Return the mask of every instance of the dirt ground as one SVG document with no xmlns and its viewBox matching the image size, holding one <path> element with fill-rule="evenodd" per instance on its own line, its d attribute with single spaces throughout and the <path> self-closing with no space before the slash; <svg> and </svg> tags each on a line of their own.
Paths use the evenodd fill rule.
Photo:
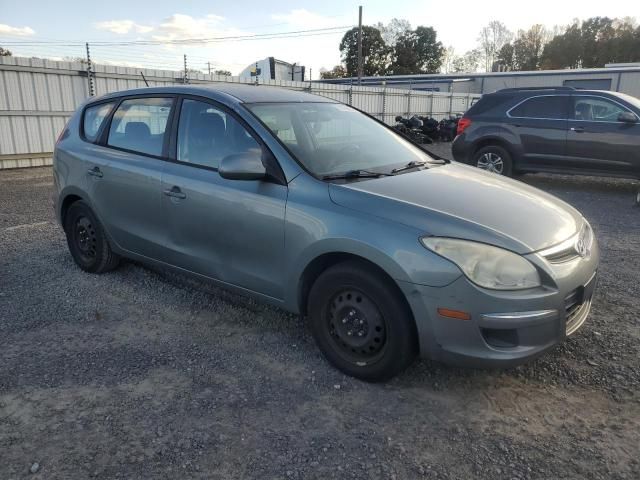
<svg viewBox="0 0 640 480">
<path fill-rule="evenodd" d="M 87 274 L 75 267 L 51 208 L 52 179 L 50 167 L 0 172 L 0 478 L 67 479 L 71 478 L 352 479 L 556 479 L 560 478 L 637 479 L 640 473 L 640 209 L 632 205 L 635 187 L 632 181 L 528 174 L 521 180 L 562 197 L 582 211 L 596 231 L 602 254 L 598 288 L 590 318 L 582 329 L 564 344 L 533 363 L 506 371 L 461 370 L 421 360 L 389 384 L 371 385 L 341 375 L 322 358 L 302 319 L 186 278 L 176 278 L 128 262 L 112 273 L 99 276 Z"/>
</svg>

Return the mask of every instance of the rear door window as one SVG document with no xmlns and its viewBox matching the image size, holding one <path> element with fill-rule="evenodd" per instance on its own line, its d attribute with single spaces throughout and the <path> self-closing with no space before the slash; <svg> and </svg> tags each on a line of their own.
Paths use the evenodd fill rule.
<svg viewBox="0 0 640 480">
<path fill-rule="evenodd" d="M 567 116 L 569 101 L 569 96 L 559 96 L 539 96 L 528 99 L 517 105 L 509 111 L 509 116 L 517 118 L 550 119 L 557 119 L 566 120 Z"/>
<path fill-rule="evenodd" d="M 136 98 L 123 101 L 114 114 L 109 131 L 108 145 L 140 153 L 157 156 L 162 154 L 165 133 L 173 101 L 173 98 Z"/>
<path fill-rule="evenodd" d="M 115 104 L 115 102 L 109 102 L 96 105 L 90 106 L 85 109 L 83 121 L 83 134 L 85 139 L 90 142 L 95 142 L 98 137 L 100 129 L 104 121 L 111 111 Z"/>
</svg>

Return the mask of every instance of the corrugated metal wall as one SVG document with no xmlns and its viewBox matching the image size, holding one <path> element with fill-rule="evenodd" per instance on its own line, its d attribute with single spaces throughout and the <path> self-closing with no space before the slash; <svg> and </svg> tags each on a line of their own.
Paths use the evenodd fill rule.
<svg viewBox="0 0 640 480">
<path fill-rule="evenodd" d="M 46 165 L 51 164 L 54 142 L 70 115 L 88 96 L 88 80 L 85 65 L 81 63 L 53 61 L 15 57 L 0 57 L 0 168 L 14 168 Z M 352 105 L 390 124 L 394 124 L 395 115 L 431 115 L 439 119 L 453 113 L 464 112 L 479 95 L 435 92 L 422 92 L 374 87 L 363 87 L 304 82 L 268 81 L 261 84 L 275 85 L 297 90 L 302 90 Z M 141 70 L 151 87 L 183 83 L 183 72 L 143 69 L 113 66 L 95 65 L 95 94 L 100 95 L 114 91 L 144 87 Z M 197 74 L 189 77 L 190 84 L 219 82 L 252 83 L 253 79 Z"/>
</svg>

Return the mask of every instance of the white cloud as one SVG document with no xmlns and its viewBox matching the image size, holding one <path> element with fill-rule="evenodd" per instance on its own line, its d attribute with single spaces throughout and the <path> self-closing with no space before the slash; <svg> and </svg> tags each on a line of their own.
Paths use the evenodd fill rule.
<svg viewBox="0 0 640 480">
<path fill-rule="evenodd" d="M 114 33 L 119 34 L 126 34 L 132 31 L 139 33 L 148 33 L 152 31 L 154 27 L 138 24 L 131 20 L 113 20 L 111 21 L 105 21 L 96 23 L 95 26 L 97 29 L 104 30 Z"/>
<path fill-rule="evenodd" d="M 272 19 L 286 23 L 291 26 L 300 27 L 306 29 L 313 29 L 326 28 L 340 26 L 340 22 L 334 17 L 328 17 L 303 9 L 295 9 L 287 13 L 275 14 L 271 15 Z"/>
<path fill-rule="evenodd" d="M 21 27 L 15 27 L 8 25 L 4 24 L 0 24 L 0 35 L 21 36 L 30 36 L 35 34 L 35 31 L 31 28 L 27 26 Z"/>
<path fill-rule="evenodd" d="M 152 37 L 157 40 L 172 40 L 194 38 L 201 38 L 244 33 L 239 30 L 226 28 L 223 24 L 224 18 L 220 16 L 210 14 L 200 18 L 196 18 L 183 14 L 174 14 L 167 18 L 157 26 L 156 33 Z"/>
</svg>

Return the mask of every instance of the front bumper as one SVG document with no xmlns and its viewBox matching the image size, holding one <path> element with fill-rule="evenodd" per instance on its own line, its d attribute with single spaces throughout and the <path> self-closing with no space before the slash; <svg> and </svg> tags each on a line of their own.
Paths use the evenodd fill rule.
<svg viewBox="0 0 640 480">
<path fill-rule="evenodd" d="M 545 267 L 553 280 L 548 285 L 531 290 L 506 292 L 488 290 L 476 286 L 464 276 L 445 287 L 431 287 L 404 282 L 400 285 L 413 311 L 419 333 L 422 356 L 453 365 L 491 368 L 515 366 L 537 357 L 564 340 L 579 329 L 588 317 L 596 284 L 596 270 L 598 262 L 597 245 L 588 259 L 582 258 L 555 267 L 533 253 L 530 260 Z M 462 320 L 441 316 L 437 308 L 443 308 L 470 313 L 470 320 Z"/>
</svg>

